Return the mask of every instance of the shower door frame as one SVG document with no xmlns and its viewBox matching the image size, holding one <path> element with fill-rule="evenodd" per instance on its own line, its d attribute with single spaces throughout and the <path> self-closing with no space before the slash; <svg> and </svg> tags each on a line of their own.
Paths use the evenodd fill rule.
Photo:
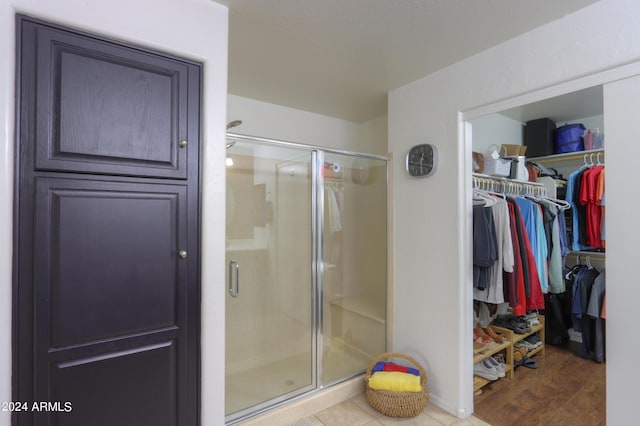
<svg viewBox="0 0 640 426">
<path fill-rule="evenodd" d="M 311 156 L 311 230 L 312 236 L 311 259 L 311 296 L 312 338 L 311 347 L 312 377 L 311 384 L 300 389 L 287 393 L 227 416 L 225 421 L 228 425 L 237 423 L 288 403 L 292 400 L 303 396 L 307 396 L 360 375 L 363 371 L 358 371 L 327 383 L 322 383 L 324 361 L 323 346 L 323 323 L 324 241 L 324 202 L 325 182 L 322 173 L 325 153 L 349 156 L 349 157 L 384 161 L 385 165 L 386 203 L 386 219 L 385 223 L 386 241 L 386 255 L 387 273 L 386 280 L 387 297 L 385 347 L 388 347 L 390 326 L 389 321 L 389 287 L 390 279 L 389 256 L 390 189 L 389 191 L 390 157 L 361 153 L 293 142 L 233 133 L 226 133 L 226 141 L 231 141 L 300 149 L 308 149 Z"/>
</svg>

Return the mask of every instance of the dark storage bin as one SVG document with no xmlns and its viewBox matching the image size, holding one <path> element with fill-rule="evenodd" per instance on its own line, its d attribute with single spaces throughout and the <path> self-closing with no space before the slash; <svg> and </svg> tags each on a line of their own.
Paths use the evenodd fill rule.
<svg viewBox="0 0 640 426">
<path fill-rule="evenodd" d="M 542 119 L 531 120 L 526 123 L 524 135 L 524 143 L 527 147 L 526 155 L 530 158 L 550 155 L 554 154 L 554 132 L 556 128 L 555 124 L 550 118 L 540 118 Z"/>
</svg>

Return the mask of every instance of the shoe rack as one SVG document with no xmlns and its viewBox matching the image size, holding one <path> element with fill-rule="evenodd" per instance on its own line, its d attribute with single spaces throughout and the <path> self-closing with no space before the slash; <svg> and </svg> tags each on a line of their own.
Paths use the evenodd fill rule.
<svg viewBox="0 0 640 426">
<path fill-rule="evenodd" d="M 527 356 L 530 358 L 535 355 L 539 354 L 544 357 L 545 351 L 545 320 L 544 315 L 538 314 L 539 324 L 530 326 L 531 332 L 524 334 L 520 334 L 516 333 L 511 330 L 493 326 L 495 330 L 502 334 L 509 335 L 509 339 L 513 345 L 538 332 L 542 345 L 527 352 Z M 511 352 L 513 353 L 513 347 Z"/>
<path fill-rule="evenodd" d="M 513 380 L 514 374 L 514 357 L 513 352 L 514 344 L 536 333 L 539 333 L 542 345 L 527 352 L 527 356 L 530 357 L 539 354 L 544 357 L 545 351 L 545 322 L 544 315 L 538 315 L 539 324 L 530 326 L 531 332 L 524 334 L 519 334 L 509 329 L 499 327 L 492 325 L 492 328 L 498 333 L 504 336 L 505 341 L 500 344 L 494 342 L 484 345 L 484 348 L 479 350 L 477 354 L 474 350 L 474 358 L 473 363 L 475 364 L 482 361 L 490 356 L 503 352 L 505 361 L 505 379 Z M 474 393 L 493 381 L 478 376 L 474 376 Z"/>
<path fill-rule="evenodd" d="M 505 365 L 504 369 L 505 373 L 505 378 L 511 380 L 513 376 L 514 363 L 513 358 L 513 344 L 508 334 L 502 332 L 502 329 L 492 326 L 496 331 L 504 336 L 504 342 L 502 343 L 492 342 L 484 345 L 483 348 L 479 349 L 478 353 L 474 353 L 474 365 L 489 357 L 502 352 L 504 353 Z M 474 375 L 474 393 L 492 381 L 478 376 Z M 510 329 L 509 332 L 513 333 Z"/>
</svg>

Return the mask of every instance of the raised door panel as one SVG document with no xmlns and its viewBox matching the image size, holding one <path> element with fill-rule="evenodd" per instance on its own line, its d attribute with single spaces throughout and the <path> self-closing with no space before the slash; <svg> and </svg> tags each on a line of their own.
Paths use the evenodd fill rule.
<svg viewBox="0 0 640 426">
<path fill-rule="evenodd" d="M 37 314 L 34 326 L 36 401 L 70 402 L 73 407 L 70 413 L 56 413 L 60 425 L 100 424 L 173 425 L 186 423 L 176 421 L 178 415 L 187 415 L 179 400 L 177 377 L 185 378 L 188 341 L 186 304 L 188 275 L 187 258 L 180 257 L 179 252 L 186 247 L 186 186 L 76 179 L 36 178 L 35 197 L 34 303 Z M 52 413 L 42 413 L 34 418 L 46 425 Z"/>
<path fill-rule="evenodd" d="M 180 249 L 186 247 L 186 211 L 185 207 L 186 187 L 178 185 L 155 185 L 60 179 L 36 178 L 35 297 L 47 305 L 38 307 L 40 311 L 49 311 L 50 348 L 60 348 L 115 337 L 178 326 L 179 308 L 177 304 L 184 289 L 185 261 L 177 256 Z"/>
<path fill-rule="evenodd" d="M 198 96 L 198 81 L 190 81 L 191 65 L 164 56 L 152 54 L 129 47 L 40 25 L 23 46 L 25 65 L 37 64 L 37 70 L 33 76 L 37 83 L 28 114 L 34 114 L 35 170 L 61 171 L 186 179 L 188 172 L 188 151 L 197 149 L 197 136 L 188 134 L 189 96 Z"/>
<path fill-rule="evenodd" d="M 170 341 L 138 348 L 134 350 L 117 352 L 58 363 L 53 366 L 51 400 L 58 403 L 57 411 L 44 412 L 37 420 L 43 424 L 53 424 L 61 426 L 127 426 L 171 426 L 179 424 L 176 403 L 176 344 Z"/>
</svg>

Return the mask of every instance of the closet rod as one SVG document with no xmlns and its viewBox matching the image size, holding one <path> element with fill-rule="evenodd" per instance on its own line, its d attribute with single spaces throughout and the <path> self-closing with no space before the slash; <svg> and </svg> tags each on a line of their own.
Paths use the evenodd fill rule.
<svg viewBox="0 0 640 426">
<path fill-rule="evenodd" d="M 588 257 L 592 257 L 603 261 L 606 256 L 606 252 L 600 252 L 580 251 L 572 251 L 566 255 L 566 257 L 577 258 Z"/>
<path fill-rule="evenodd" d="M 576 265 L 595 265 L 599 268 L 606 268 L 606 260 L 605 253 L 600 253 L 578 252 L 576 253 L 570 253 L 566 255 L 565 263 L 567 267 L 572 267 Z"/>
</svg>

